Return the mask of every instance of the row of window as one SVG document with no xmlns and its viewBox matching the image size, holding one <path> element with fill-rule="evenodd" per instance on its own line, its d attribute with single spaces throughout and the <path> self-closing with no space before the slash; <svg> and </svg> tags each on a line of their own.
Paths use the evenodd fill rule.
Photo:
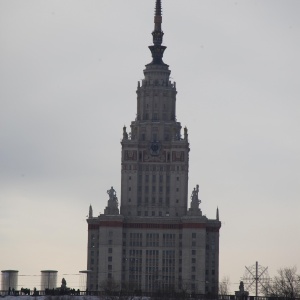
<svg viewBox="0 0 300 300">
<path fill-rule="evenodd" d="M 158 113 L 154 113 L 150 114 L 147 112 L 143 114 L 143 120 L 146 121 L 159 121 L 159 115 Z M 175 120 L 175 116 L 174 114 L 168 115 L 165 113 L 164 114 L 163 112 L 161 120 L 162 119 L 164 121 L 170 120 L 173 121 Z M 143 135 L 142 133 L 141 138 L 143 141 Z"/>
<path fill-rule="evenodd" d="M 175 171 L 185 171 L 185 166 L 183 165 L 161 165 L 162 166 L 156 165 L 148 165 L 142 164 L 138 166 L 138 170 L 141 171 L 156 171 L 163 172 L 168 171 L 166 172 Z M 122 170 L 137 170 L 137 168 L 136 164 L 130 165 L 132 164 L 125 164 L 125 162 L 122 166 Z"/>
<path fill-rule="evenodd" d="M 156 198 L 154 195 L 151 199 L 152 205 L 155 205 L 157 203 Z M 170 205 L 170 199 L 167 194 L 167 196 L 165 200 L 165 205 Z M 139 196 L 137 200 L 137 204 L 140 205 L 142 204 L 142 198 L 139 194 Z M 163 204 L 163 199 L 164 198 L 160 197 L 159 196 L 158 203 L 161 207 Z M 147 195 L 144 200 L 144 204 L 148 205 L 149 203 L 149 199 Z M 131 202 L 131 198 L 129 198 L 128 201 Z M 176 204 L 177 203 L 180 201 L 176 200 Z"/>
<path fill-rule="evenodd" d="M 160 175 L 152 174 L 152 182 L 156 182 L 157 180 L 158 179 L 159 179 L 159 183 L 162 183 L 164 178 L 164 177 L 161 173 Z M 144 178 L 144 182 L 147 183 L 148 183 L 151 175 L 147 174 L 145 174 Z M 141 176 L 140 174 L 138 179 L 140 184 L 142 181 L 142 175 Z M 166 177 L 166 181 L 169 182 L 170 180 L 170 175 L 167 175 Z M 177 175 L 177 180 L 178 182 L 180 178 Z M 131 176 L 129 176 L 129 180 L 131 180 Z"/>
<path fill-rule="evenodd" d="M 146 216 L 150 216 L 150 213 L 148 211 L 144 211 L 144 214 L 143 215 Z M 159 211 L 158 213 L 158 217 L 159 215 L 160 217 L 163 216 L 163 212 L 161 211 Z M 138 216 L 142 216 L 142 212 L 143 211 L 138 211 L 137 214 Z M 152 216 L 156 216 L 155 211 L 152 211 L 151 217 Z M 169 216 L 169 212 L 167 212 L 166 211 L 165 216 Z"/>
<path fill-rule="evenodd" d="M 128 238 L 126 237 L 133 238 L 143 238 L 143 233 L 132 233 L 126 234 L 126 232 L 123 232 L 123 236 L 122 234 L 123 239 Z M 163 239 L 172 238 L 172 239 L 177 237 L 181 240 L 182 239 L 182 235 L 181 233 L 177 235 L 175 234 L 165 234 L 165 233 L 162 235 Z M 155 239 L 159 238 L 160 234 L 158 233 L 146 233 L 145 235 L 146 239 Z M 197 235 L 197 233 L 193 232 L 191 234 L 192 239 L 196 239 Z M 108 234 L 109 237 L 111 237 L 113 233 L 111 230 Z M 192 242 L 197 242 L 194 240 L 192 240 Z"/>
</svg>

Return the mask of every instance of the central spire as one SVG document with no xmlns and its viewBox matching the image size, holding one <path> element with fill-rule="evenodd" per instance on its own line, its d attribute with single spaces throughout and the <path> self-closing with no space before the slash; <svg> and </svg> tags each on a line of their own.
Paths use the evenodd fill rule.
<svg viewBox="0 0 300 300">
<path fill-rule="evenodd" d="M 161 31 L 162 15 L 162 11 L 161 2 L 160 0 L 156 0 L 155 14 L 154 21 L 155 24 L 154 31 Z"/>
<path fill-rule="evenodd" d="M 154 31 L 152 32 L 153 40 L 153 46 L 149 46 L 149 48 L 152 54 L 153 60 L 150 64 L 157 64 L 159 65 L 164 64 L 162 60 L 163 54 L 166 48 L 165 46 L 162 46 L 163 36 L 164 34 L 161 28 L 162 20 L 162 11 L 161 0 L 156 0 L 155 14 L 154 19 Z"/>
</svg>

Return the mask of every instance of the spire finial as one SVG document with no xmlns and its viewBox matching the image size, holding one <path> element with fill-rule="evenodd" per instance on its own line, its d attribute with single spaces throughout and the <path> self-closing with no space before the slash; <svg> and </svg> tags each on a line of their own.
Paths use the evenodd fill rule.
<svg viewBox="0 0 300 300">
<path fill-rule="evenodd" d="M 162 20 L 162 11 L 161 0 L 156 0 L 155 14 L 154 19 L 154 30 L 152 33 L 153 37 L 153 41 L 154 45 L 161 45 L 162 43 L 163 37 L 163 33 L 161 28 Z"/>
<path fill-rule="evenodd" d="M 155 13 L 156 16 L 161 16 L 162 14 L 161 15 L 162 11 L 161 0 L 156 0 L 156 4 Z"/>
<path fill-rule="evenodd" d="M 153 59 L 152 64 L 164 64 L 162 60 L 163 55 L 164 51 L 167 48 L 164 46 L 160 46 L 162 45 L 163 37 L 164 34 L 161 28 L 162 20 L 162 9 L 161 0 L 156 0 L 155 12 L 154 21 L 154 30 L 152 33 L 153 39 L 153 43 L 154 45 L 149 47 L 152 53 L 152 55 Z"/>
</svg>

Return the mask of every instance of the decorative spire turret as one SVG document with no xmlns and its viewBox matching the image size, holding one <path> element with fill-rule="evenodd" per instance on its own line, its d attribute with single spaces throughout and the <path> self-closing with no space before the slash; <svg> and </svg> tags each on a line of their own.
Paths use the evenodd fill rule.
<svg viewBox="0 0 300 300">
<path fill-rule="evenodd" d="M 89 218 L 93 218 L 93 210 L 91 204 L 89 207 Z"/>
<path fill-rule="evenodd" d="M 155 14 L 154 19 L 154 31 L 152 32 L 153 40 L 153 46 L 149 46 L 149 48 L 152 54 L 153 60 L 150 64 L 164 64 L 162 60 L 163 54 L 166 48 L 165 46 L 160 46 L 162 45 L 163 37 L 164 34 L 161 28 L 162 18 L 162 11 L 161 0 L 156 0 Z"/>
</svg>

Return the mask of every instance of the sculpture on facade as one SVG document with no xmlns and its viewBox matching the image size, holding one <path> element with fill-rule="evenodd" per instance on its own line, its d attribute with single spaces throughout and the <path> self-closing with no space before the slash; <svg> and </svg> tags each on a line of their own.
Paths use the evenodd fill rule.
<svg viewBox="0 0 300 300">
<path fill-rule="evenodd" d="M 123 138 L 124 140 L 128 140 L 128 134 L 126 130 L 126 126 L 124 124 L 123 131 Z"/>
<path fill-rule="evenodd" d="M 239 287 L 239 291 L 235 291 L 235 293 L 236 299 L 243 300 L 248 298 L 249 294 L 248 290 L 247 292 L 246 290 L 245 292 L 244 285 L 243 281 L 240 281 Z"/>
<path fill-rule="evenodd" d="M 116 215 L 119 214 L 118 201 L 118 199 L 116 195 L 116 192 L 112 186 L 108 191 L 107 189 L 107 193 L 109 196 L 108 204 L 104 212 L 104 214 L 112 215 Z"/>
<path fill-rule="evenodd" d="M 199 209 L 199 205 L 201 202 L 202 201 L 198 198 L 199 190 L 199 185 L 196 185 L 196 189 L 195 187 L 194 189 L 191 196 L 191 208 L 194 209 Z"/>
<path fill-rule="evenodd" d="M 195 185 L 197 186 L 193 189 L 190 199 L 191 197 L 190 209 L 189 207 L 188 215 L 195 215 L 201 216 L 202 214 L 201 209 L 199 207 L 200 202 L 201 204 L 201 200 L 199 198 L 199 185 Z"/>
</svg>

